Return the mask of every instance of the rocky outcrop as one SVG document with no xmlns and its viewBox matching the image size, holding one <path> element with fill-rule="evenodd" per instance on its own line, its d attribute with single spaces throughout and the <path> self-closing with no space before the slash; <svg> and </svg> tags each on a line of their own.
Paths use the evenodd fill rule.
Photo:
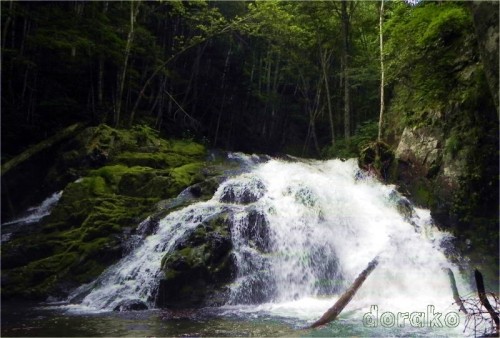
<svg viewBox="0 0 500 338">
<path fill-rule="evenodd" d="M 48 295 L 62 296 L 72 288 L 91 281 L 108 266 L 118 260 L 129 249 L 125 244 L 135 233 L 135 228 L 148 215 L 160 209 L 164 213 L 180 205 L 191 202 L 197 198 L 184 199 L 176 205 L 160 205 L 161 200 L 172 199 L 188 187 L 207 178 L 201 173 L 204 166 L 205 150 L 203 146 L 189 141 L 171 141 L 160 138 L 154 130 L 140 125 L 130 130 L 115 129 L 105 125 L 85 129 L 56 149 L 52 149 L 55 155 L 42 172 L 46 175 L 34 181 L 29 181 L 35 190 L 42 185 L 63 190 L 61 198 L 50 214 L 29 231 L 16 234 L 8 241 L 2 244 L 2 297 L 19 296 L 28 298 L 45 299 Z M 139 238 L 153 232 L 158 218 L 153 218 L 143 224 Z M 5 183 L 12 187 L 15 181 Z M 22 167 L 12 169 L 11 174 Z"/>
</svg>

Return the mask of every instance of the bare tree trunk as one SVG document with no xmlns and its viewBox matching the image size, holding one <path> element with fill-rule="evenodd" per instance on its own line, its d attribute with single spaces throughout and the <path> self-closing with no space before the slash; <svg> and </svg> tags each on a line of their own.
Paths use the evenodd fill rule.
<svg viewBox="0 0 500 338">
<path fill-rule="evenodd" d="M 381 3 L 379 17 L 379 32 L 380 54 L 381 80 L 380 85 L 380 112 L 379 116 L 378 135 L 378 142 L 382 141 L 381 140 L 382 132 L 383 116 L 385 107 L 384 104 L 384 88 L 385 84 L 384 71 L 383 43 L 383 26 L 384 4 L 384 0 L 382 0 Z"/>
<path fill-rule="evenodd" d="M 98 107 L 102 109 L 103 103 L 103 90 L 104 68 L 104 64 L 105 60 L 104 55 L 100 54 L 99 56 L 98 65 L 98 74 L 97 95 Z M 108 1 L 104 1 L 103 8 L 103 14 L 107 13 L 108 7 Z"/>
<path fill-rule="evenodd" d="M 378 264 L 378 256 L 372 260 L 364 270 L 358 276 L 353 283 L 349 288 L 325 314 L 318 320 L 311 325 L 310 328 L 314 328 L 328 323 L 335 320 L 341 312 L 354 296 L 357 291 L 361 286 L 368 276 L 375 268 Z"/>
<path fill-rule="evenodd" d="M 227 72 L 229 67 L 229 63 L 230 57 L 232 51 L 232 47 L 230 46 L 226 57 L 223 74 L 222 77 L 222 82 L 221 87 L 223 90 L 223 96 L 218 116 L 215 134 L 214 138 L 214 142 L 213 146 L 216 147 L 217 143 L 220 125 L 221 120 L 226 97 L 226 86 L 225 81 Z"/>
<path fill-rule="evenodd" d="M 320 53 L 320 57 L 324 83 L 326 94 L 327 103 L 329 120 L 330 125 L 331 137 L 331 142 L 332 146 L 335 145 L 335 133 L 334 126 L 333 113 L 330 94 L 328 78 L 327 63 L 329 62 L 330 56 L 327 56 L 327 52 L 326 49 L 323 53 L 321 46 L 319 48 Z"/>
<path fill-rule="evenodd" d="M 80 123 L 76 123 L 60 131 L 56 134 L 29 148 L 17 156 L 2 165 L 1 170 L 1 174 L 2 176 L 17 166 L 30 158 L 34 155 L 42 151 L 51 147 L 55 144 L 73 135 L 80 130 L 84 125 Z"/>
<path fill-rule="evenodd" d="M 350 107 L 350 103 L 349 62 L 349 21 L 349 17 L 347 11 L 347 0 L 342 0 L 342 27 L 343 49 L 343 66 L 344 88 L 344 138 L 347 140 L 350 136 L 350 122 L 351 116 Z"/>
<path fill-rule="evenodd" d="M 3 30 L 2 35 L 2 49 L 4 50 L 6 45 L 7 35 L 8 29 L 9 31 L 9 26 L 12 21 L 12 14 L 14 1 L 12 0 L 10 0 L 9 7 L 9 14 L 2 29 Z"/>
<path fill-rule="evenodd" d="M 116 102 L 116 106 L 114 124 L 116 126 L 118 126 L 120 119 L 122 100 L 124 88 L 127 69 L 132 43 L 134 35 L 134 28 L 137 17 L 139 11 L 140 1 L 130 1 L 130 27 L 127 39 L 125 50 L 125 56 L 123 64 L 122 69 L 121 75 L 119 79 L 119 91 L 117 95 Z"/>
<path fill-rule="evenodd" d="M 456 281 L 453 272 L 450 268 L 447 269 L 451 287 L 452 289 L 453 295 L 455 302 L 459 307 L 461 311 L 465 314 L 467 314 L 467 310 L 466 310 L 458 292 L 457 286 L 456 285 Z"/>
</svg>

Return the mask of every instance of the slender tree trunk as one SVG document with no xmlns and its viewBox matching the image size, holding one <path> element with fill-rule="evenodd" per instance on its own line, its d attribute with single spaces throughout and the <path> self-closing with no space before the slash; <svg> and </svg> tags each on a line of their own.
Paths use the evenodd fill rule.
<svg viewBox="0 0 500 338">
<path fill-rule="evenodd" d="M 10 24 L 12 21 L 12 14 L 14 1 L 12 0 L 10 0 L 9 7 L 9 14 L 2 29 L 3 30 L 2 35 L 2 49 L 4 50 L 6 45 L 7 35 L 7 33 L 9 29 Z"/>
<path fill-rule="evenodd" d="M 223 90 L 223 95 L 221 104 L 218 116 L 215 134 L 214 138 L 214 142 L 213 146 L 216 147 L 217 144 L 220 125 L 221 120 L 226 97 L 226 86 L 225 81 L 227 72 L 229 67 L 229 63 L 230 57 L 232 51 L 232 47 L 230 46 L 226 57 L 223 74 L 222 77 L 221 89 Z"/>
<path fill-rule="evenodd" d="M 321 45 L 319 49 L 320 53 L 321 67 L 322 68 L 324 84 L 325 88 L 327 102 L 329 121 L 330 125 L 331 137 L 331 142 L 332 146 L 335 145 L 335 132 L 334 127 L 333 112 L 331 102 L 330 92 L 328 78 L 327 63 L 329 62 L 330 56 L 327 57 L 327 53 L 326 49 L 323 53 Z"/>
<path fill-rule="evenodd" d="M 104 68 L 104 56 L 100 54 L 98 64 L 98 91 L 97 95 L 98 99 L 98 105 L 100 109 L 103 105 L 103 88 Z"/>
<path fill-rule="evenodd" d="M 351 117 L 350 106 L 350 99 L 349 66 L 349 17 L 347 11 L 347 0 L 342 0 L 342 27 L 343 49 L 343 66 L 344 88 L 344 138 L 347 140 L 350 136 L 350 121 Z"/>
<path fill-rule="evenodd" d="M 99 54 L 98 63 L 98 68 L 97 99 L 98 107 L 100 110 L 103 106 L 103 93 L 104 83 L 103 85 L 104 73 L 105 59 L 103 54 L 101 53 Z M 102 13 L 106 15 L 108 8 L 108 1 L 104 1 Z"/>
<path fill-rule="evenodd" d="M 119 79 L 119 85 L 118 92 L 116 100 L 116 105 L 114 125 L 118 126 L 120 122 L 120 118 L 123 94 L 127 69 L 134 33 L 135 24 L 137 17 L 139 11 L 140 1 L 130 1 L 130 27 L 127 39 L 125 50 L 125 55 L 121 75 Z"/>
<path fill-rule="evenodd" d="M 455 302 L 459 307 L 460 311 L 461 311 L 465 314 L 467 314 L 468 313 L 464 306 L 464 305 L 460 296 L 456 285 L 456 281 L 453 272 L 449 267 L 447 270 L 450 282 L 450 284 Z"/>
<path fill-rule="evenodd" d="M 384 4 L 384 0 L 382 0 L 380 5 L 379 22 L 379 26 L 380 60 L 381 73 L 380 84 L 380 112 L 379 116 L 378 135 L 378 141 L 381 141 L 382 132 L 383 116 L 385 107 L 384 104 L 384 93 L 385 79 L 384 67 L 383 44 L 383 26 Z"/>
</svg>

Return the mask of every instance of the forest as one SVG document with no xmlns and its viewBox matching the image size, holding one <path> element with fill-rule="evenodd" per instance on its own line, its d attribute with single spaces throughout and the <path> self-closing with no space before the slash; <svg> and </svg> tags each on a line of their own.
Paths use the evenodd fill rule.
<svg viewBox="0 0 500 338">
<path fill-rule="evenodd" d="M 273 153 L 285 152 L 315 157 L 355 152 L 361 137 L 372 138 L 379 116 L 380 89 L 379 2 L 348 1 L 312 2 L 207 2 L 201 1 L 135 2 L 45 2 L 2 2 L 2 34 L 3 78 L 2 105 L 5 146 L 2 156 L 6 159 L 69 124 L 80 121 L 92 124 L 106 123 L 115 127 L 129 127 L 136 124 L 146 124 L 170 137 L 194 137 L 212 147 Z M 464 79 L 449 77 L 450 71 L 477 61 L 473 23 L 467 4 L 447 3 L 429 3 L 414 5 L 401 1 L 387 2 L 383 14 L 385 44 L 383 52 L 386 65 L 385 96 L 389 111 L 403 110 L 410 103 L 403 96 L 412 93 L 415 111 L 453 101 L 460 102 L 475 99 L 456 89 Z M 389 139 L 392 130 L 402 126 L 393 125 L 383 129 Z M 462 60 L 455 59 L 463 51 Z"/>
<path fill-rule="evenodd" d="M 453 248 L 444 251 L 454 265 L 467 256 L 461 272 L 473 267 L 483 271 L 487 287 L 498 289 L 499 173 L 498 3 L 494 1 L 203 1 L 12 1 L 1 1 L 1 87 L 2 234 L 9 232 L 9 237 L 2 236 L 2 299 L 43 299 L 50 295 L 58 299 L 83 283 L 88 283 L 127 253 L 125 241 L 142 219 L 154 212 L 158 221 L 186 202 L 165 207 L 189 186 L 196 200 L 209 200 L 227 177 L 225 163 L 206 164 L 220 152 L 238 152 L 281 159 L 294 158 L 323 160 L 356 158 L 360 169 L 384 183 L 396 186 L 399 194 L 419 208 L 429 209 L 435 226 L 454 235 Z M 160 262 L 166 275 L 155 294 L 157 306 L 191 306 L 216 296 L 196 295 L 191 300 L 179 299 L 178 285 L 196 276 L 218 296 L 239 264 L 204 262 L 201 275 L 170 275 L 181 253 L 198 251 L 200 238 L 189 235 L 186 243 Z M 61 200 L 33 232 L 4 227 L 25 215 L 26 209 L 63 190 Z M 235 215 L 222 213 L 210 222 L 210 229 L 226 239 L 225 220 Z M 398 210 L 410 218 L 417 213 L 399 201 Z M 204 250 L 213 243 L 208 230 L 201 236 Z M 251 299 L 272 299 L 253 290 Z M 249 220 L 261 227 L 260 215 Z M 219 269 L 224 277 L 211 277 Z"/>
</svg>

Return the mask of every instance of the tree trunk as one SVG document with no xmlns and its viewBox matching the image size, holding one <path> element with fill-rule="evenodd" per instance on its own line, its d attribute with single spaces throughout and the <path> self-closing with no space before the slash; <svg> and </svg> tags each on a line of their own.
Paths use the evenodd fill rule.
<svg viewBox="0 0 500 338">
<path fill-rule="evenodd" d="M 232 47 L 230 46 L 226 57 L 223 74 L 222 77 L 221 89 L 223 90 L 223 95 L 221 104 L 218 116 L 213 146 L 216 147 L 217 144 L 220 125 L 221 120 L 226 97 L 226 86 L 225 81 L 227 72 L 229 67 L 229 63 L 230 57 L 232 51 Z"/>
<path fill-rule="evenodd" d="M 134 28 L 136 19 L 139 11 L 140 1 L 130 1 L 130 27 L 127 39 L 125 50 L 125 55 L 121 75 L 119 78 L 119 85 L 118 92 L 116 100 L 116 106 L 114 123 L 115 127 L 119 125 L 121 112 L 122 100 L 128 63 L 129 58 L 134 34 Z"/>
<path fill-rule="evenodd" d="M 7 33 L 9 29 L 10 24 L 12 20 L 12 16 L 14 0 L 10 0 L 9 7 L 9 14 L 2 29 L 2 49 L 5 50 L 7 37 Z"/>
<path fill-rule="evenodd" d="M 460 310 L 461 311 L 465 314 L 467 314 L 467 311 L 464 306 L 457 289 L 456 282 L 453 272 L 450 268 L 447 269 L 451 287 L 452 288 L 453 296 L 455 303 L 459 306 Z"/>
<path fill-rule="evenodd" d="M 347 11 L 347 0 L 342 0 L 342 23 L 343 57 L 343 66 L 344 88 L 344 137 L 347 141 L 350 136 L 350 122 L 351 116 L 350 107 L 350 103 L 349 62 L 349 21 L 349 17 Z"/>
<path fill-rule="evenodd" d="M 25 151 L 7 162 L 1 167 L 1 174 L 2 176 L 17 166 L 30 158 L 40 152 L 71 136 L 76 132 L 83 126 L 81 123 L 77 123 L 70 126 L 64 129 L 53 136 L 29 148 Z"/>
<path fill-rule="evenodd" d="M 332 146 L 335 145 L 335 133 L 334 126 L 333 113 L 330 94 L 328 78 L 327 63 L 329 62 L 330 56 L 327 56 L 327 51 L 323 52 L 321 46 L 319 48 L 320 54 L 321 66 L 323 74 L 323 77 L 326 95 L 329 119 L 331 135 L 331 142 Z"/>
<path fill-rule="evenodd" d="M 488 312 L 496 326 L 496 334 L 500 333 L 500 320 L 498 315 L 493 308 L 489 302 L 486 295 L 482 274 L 476 269 L 475 270 L 475 279 L 478 292 L 478 295 L 481 303 Z"/>
<path fill-rule="evenodd" d="M 379 116 L 378 135 L 378 141 L 381 141 L 382 132 L 382 128 L 384 108 L 384 88 L 385 82 L 384 75 L 384 69 L 383 46 L 383 29 L 382 31 L 383 26 L 384 4 L 384 0 L 382 0 L 380 5 L 379 22 L 379 35 L 380 57 L 381 76 L 380 89 L 380 112 Z"/>
<path fill-rule="evenodd" d="M 375 268 L 378 264 L 378 256 L 371 261 L 365 269 L 358 276 L 353 283 L 349 288 L 337 301 L 322 317 L 311 325 L 310 328 L 314 328 L 328 323 L 335 320 L 348 303 L 349 303 L 368 276 Z"/>
</svg>

